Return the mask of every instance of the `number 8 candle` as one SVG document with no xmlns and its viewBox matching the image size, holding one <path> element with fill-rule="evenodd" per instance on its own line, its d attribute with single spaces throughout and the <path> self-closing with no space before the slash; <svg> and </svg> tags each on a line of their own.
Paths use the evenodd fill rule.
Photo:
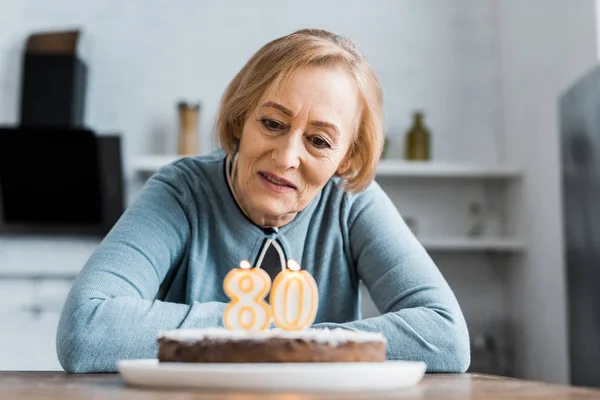
<svg viewBox="0 0 600 400">
<path fill-rule="evenodd" d="M 314 321 L 318 308 L 318 292 L 316 283 L 311 274 L 307 271 L 300 271 L 300 265 L 293 260 L 288 260 L 288 269 L 279 273 L 274 280 L 270 296 L 270 303 L 274 321 L 277 326 L 285 330 L 301 330 L 310 326 Z"/>
<path fill-rule="evenodd" d="M 263 270 L 259 268 L 250 269 L 250 264 L 246 261 L 242 261 L 239 268 L 234 269 L 228 273 L 224 281 L 224 291 L 231 300 L 225 310 L 223 317 L 226 328 L 232 330 L 260 331 L 267 328 L 271 319 L 271 309 L 264 299 L 268 292 L 271 286 L 271 281 L 269 275 Z"/>
</svg>

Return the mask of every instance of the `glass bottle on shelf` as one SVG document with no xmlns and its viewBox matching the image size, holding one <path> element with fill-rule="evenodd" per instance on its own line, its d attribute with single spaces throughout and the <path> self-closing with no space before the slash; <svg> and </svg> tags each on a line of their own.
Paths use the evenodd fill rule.
<svg viewBox="0 0 600 400">
<path fill-rule="evenodd" d="M 413 115 L 413 125 L 407 133 L 405 143 L 405 159 L 413 161 L 425 161 L 431 159 L 431 146 L 430 133 L 423 121 L 424 117 L 423 112 L 415 112 Z"/>
<path fill-rule="evenodd" d="M 178 102 L 179 126 L 179 132 L 178 151 L 180 155 L 197 155 L 200 151 L 198 141 L 199 131 L 198 133 L 199 111 L 200 107 L 199 103 L 194 103 Z"/>
<path fill-rule="evenodd" d="M 470 225 L 469 229 L 467 233 L 469 237 L 478 237 L 482 235 L 484 231 L 484 217 L 482 207 L 480 203 L 476 201 L 471 202 L 469 207 Z"/>
</svg>

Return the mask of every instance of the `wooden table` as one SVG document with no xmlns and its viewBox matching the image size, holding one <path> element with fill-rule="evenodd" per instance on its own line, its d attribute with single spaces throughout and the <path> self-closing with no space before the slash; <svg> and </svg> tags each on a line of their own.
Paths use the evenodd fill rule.
<svg viewBox="0 0 600 400">
<path fill-rule="evenodd" d="M 0 372 L 0 399 L 30 399 L 63 400 L 78 399 L 93 400 L 97 399 L 128 400 L 146 399 L 155 400 L 188 400 L 207 399 L 240 400 L 268 399 L 289 400 L 308 400 L 341 398 L 346 399 L 522 399 L 600 399 L 600 390 L 579 388 L 477 374 L 428 374 L 418 386 L 392 393 L 335 394 L 301 393 L 227 392 L 221 391 L 173 390 L 169 389 L 157 390 L 128 387 L 118 374 L 67 374 L 63 372 Z"/>
</svg>

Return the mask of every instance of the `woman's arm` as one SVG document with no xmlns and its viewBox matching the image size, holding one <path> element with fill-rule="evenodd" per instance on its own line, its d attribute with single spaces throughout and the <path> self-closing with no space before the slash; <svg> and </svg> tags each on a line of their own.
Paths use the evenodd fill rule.
<svg viewBox="0 0 600 400">
<path fill-rule="evenodd" d="M 382 332 L 388 340 L 387 358 L 394 360 L 417 360 L 426 362 L 429 372 L 464 372 L 470 364 L 470 351 L 468 331 L 461 309 L 451 289 L 430 257 L 409 229 L 388 197 L 375 182 L 367 191 L 356 196 L 349 213 L 349 231 L 351 250 L 359 276 L 368 289 L 382 316 L 341 324 L 318 324 L 319 327 L 339 327 L 356 330 Z"/>
<path fill-rule="evenodd" d="M 170 303 L 155 300 L 161 284 L 171 267 L 179 263 L 190 238 L 190 226 L 184 208 L 191 202 L 189 191 L 180 178 L 181 168 L 175 165 L 166 167 L 150 179 L 143 191 L 133 205 L 129 207 L 86 264 L 74 282 L 63 309 L 57 332 L 57 352 L 60 363 L 67 372 L 107 372 L 116 370 L 115 362 L 120 359 L 135 358 L 155 358 L 157 353 L 156 337 L 159 330 L 193 327 L 222 326 L 222 314 L 226 304 L 216 302 L 190 305 Z"/>
</svg>

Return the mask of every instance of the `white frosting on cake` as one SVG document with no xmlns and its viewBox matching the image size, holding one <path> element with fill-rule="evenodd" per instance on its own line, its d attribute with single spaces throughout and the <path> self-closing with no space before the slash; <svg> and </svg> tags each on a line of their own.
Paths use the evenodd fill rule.
<svg viewBox="0 0 600 400">
<path fill-rule="evenodd" d="M 385 338 L 382 334 L 378 333 L 344 330 L 346 329 L 315 329 L 311 328 L 299 331 L 288 331 L 280 329 L 276 329 L 254 332 L 239 330 L 230 330 L 223 328 L 205 328 L 203 329 L 179 329 L 159 332 L 158 337 L 163 337 L 173 340 L 189 342 L 192 341 L 199 341 L 204 339 L 230 341 L 245 340 L 264 341 L 272 338 L 295 339 L 300 339 L 322 343 L 334 346 L 348 342 L 386 342 Z"/>
</svg>

